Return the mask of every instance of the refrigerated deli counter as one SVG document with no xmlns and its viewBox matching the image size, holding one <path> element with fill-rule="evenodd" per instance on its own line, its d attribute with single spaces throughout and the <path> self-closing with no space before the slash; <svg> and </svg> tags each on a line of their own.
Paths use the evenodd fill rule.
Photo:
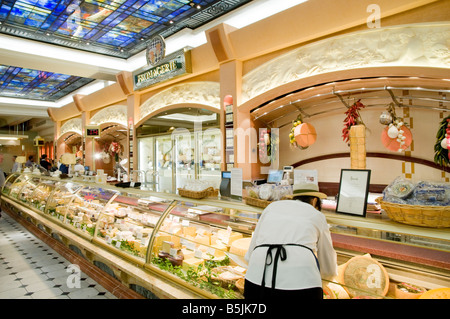
<svg viewBox="0 0 450 319">
<path fill-rule="evenodd" d="M 36 227 L 108 274 L 146 298 L 243 298 L 244 280 L 247 264 L 244 258 L 254 229 L 263 209 L 234 201 L 220 200 L 216 198 L 192 199 L 170 194 L 145 191 L 135 188 L 120 188 L 113 185 L 91 183 L 74 179 L 64 179 L 28 174 L 12 174 L 7 179 L 1 193 L 2 209 L 18 219 L 26 220 L 31 227 Z M 339 276 L 330 281 L 324 280 L 324 299 L 371 298 L 415 298 L 425 291 L 436 291 L 450 286 L 450 235 L 448 229 L 437 229 L 404 225 L 390 220 L 381 214 L 366 218 L 339 214 L 323 209 L 332 233 L 333 243 L 338 254 Z"/>
</svg>

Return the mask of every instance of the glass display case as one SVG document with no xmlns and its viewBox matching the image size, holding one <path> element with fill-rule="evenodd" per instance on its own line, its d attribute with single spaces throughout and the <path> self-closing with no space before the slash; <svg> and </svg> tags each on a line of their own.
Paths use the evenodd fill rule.
<svg viewBox="0 0 450 319">
<path fill-rule="evenodd" d="M 55 186 L 56 188 L 57 181 L 44 179 L 39 179 L 39 181 L 33 192 L 28 200 L 31 205 L 36 208 L 43 212 L 45 211 L 47 203 L 49 196 L 53 193 Z"/>
<path fill-rule="evenodd" d="M 73 228 L 76 232 L 80 233 L 86 237 L 91 238 L 93 237 L 98 219 L 100 214 L 109 201 L 119 194 L 119 191 L 102 188 L 95 186 L 82 186 L 80 190 L 74 193 L 73 198 L 67 207 L 64 222 L 67 225 Z"/>
<path fill-rule="evenodd" d="M 26 207 L 54 222 L 64 226 L 69 231 L 97 246 L 130 261 L 130 267 L 139 267 L 177 284 L 177 286 L 207 298 L 242 298 L 247 265 L 244 256 L 249 246 L 252 235 L 263 209 L 246 205 L 240 202 L 211 199 L 191 199 L 172 194 L 151 192 L 137 189 L 120 189 L 113 186 L 24 174 L 14 174 L 9 177 L 2 191 L 2 196 L 15 204 L 16 208 Z M 397 298 L 391 287 L 407 279 L 406 286 L 426 284 L 428 289 L 435 287 L 450 287 L 450 234 L 447 229 L 438 229 L 405 225 L 392 221 L 383 214 L 363 217 L 341 214 L 324 210 L 324 214 L 327 219 L 338 256 L 340 277 L 324 283 L 324 298 Z M 358 246 L 374 251 L 373 258 L 362 259 L 367 252 L 353 248 Z M 413 253 L 403 260 L 401 254 Z M 415 262 L 415 257 L 420 258 L 420 262 Z M 436 264 L 426 264 L 430 260 Z"/>
<path fill-rule="evenodd" d="M 66 214 L 68 210 L 69 205 L 71 202 L 75 193 L 76 193 L 82 188 L 82 184 L 73 183 L 69 181 L 58 181 L 55 186 L 53 193 L 49 196 L 46 207 L 45 214 L 52 217 L 61 222 L 64 222 Z"/>
<path fill-rule="evenodd" d="M 120 194 L 112 199 L 105 207 L 98 220 L 95 237 L 95 241 L 116 252 L 126 253 L 126 257 L 132 257 L 138 264 L 145 264 L 149 243 L 155 227 L 164 212 L 170 204 L 170 200 L 160 198 L 153 196 L 147 196 L 143 194 L 128 194 L 127 196 Z"/>
<path fill-rule="evenodd" d="M 242 298 L 244 278 L 247 266 L 244 256 L 250 244 L 251 234 L 255 227 L 261 211 L 250 207 L 216 201 L 202 201 L 178 198 L 172 202 L 171 207 L 167 210 L 156 231 L 151 243 L 149 255 L 149 265 L 155 266 L 167 276 L 208 296 L 224 298 Z"/>
<path fill-rule="evenodd" d="M 19 176 L 22 176 L 18 173 L 14 173 L 14 174 L 9 175 L 6 180 L 3 188 L 2 189 L 2 194 L 7 195 L 9 195 L 11 190 L 11 188 L 14 183 Z"/>
<path fill-rule="evenodd" d="M 4 189 L 5 194 L 7 194 L 11 197 L 15 199 L 18 199 L 20 192 L 22 188 L 26 183 L 30 176 L 25 174 L 23 174 L 16 177 L 13 182 L 7 184 L 10 184 L 8 185 L 5 184 Z"/>
<path fill-rule="evenodd" d="M 29 178 L 25 178 L 25 180 L 24 184 L 19 193 L 18 198 L 20 200 L 26 203 L 31 205 L 33 201 L 33 196 L 32 196 L 34 192 L 41 180 L 41 178 L 39 177 L 33 177 Z"/>
</svg>

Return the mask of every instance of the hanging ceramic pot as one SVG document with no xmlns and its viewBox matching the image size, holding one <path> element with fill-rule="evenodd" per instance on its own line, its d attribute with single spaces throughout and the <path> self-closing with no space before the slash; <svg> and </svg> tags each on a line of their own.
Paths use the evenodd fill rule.
<svg viewBox="0 0 450 319">
<path fill-rule="evenodd" d="M 393 118 L 389 111 L 385 111 L 380 115 L 379 122 L 384 125 L 388 125 L 392 123 L 393 119 Z"/>
<path fill-rule="evenodd" d="M 301 147 L 305 148 L 315 143 L 315 142 L 317 138 L 317 134 L 315 129 L 314 126 L 308 123 L 303 123 L 295 127 L 294 134 L 295 140 L 297 144 Z"/>
</svg>

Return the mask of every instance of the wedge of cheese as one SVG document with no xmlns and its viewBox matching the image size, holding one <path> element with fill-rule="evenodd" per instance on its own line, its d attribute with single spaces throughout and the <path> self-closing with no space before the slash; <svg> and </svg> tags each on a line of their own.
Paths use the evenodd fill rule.
<svg viewBox="0 0 450 319">
<path fill-rule="evenodd" d="M 191 226 L 187 226 L 182 228 L 184 236 L 190 236 L 195 237 L 196 235 L 196 227 Z"/>
<path fill-rule="evenodd" d="M 187 271 L 191 267 L 195 269 L 193 270 L 197 270 L 198 266 L 202 264 L 203 264 L 204 260 L 202 259 L 193 257 L 193 258 L 186 259 L 183 261 L 182 268 L 183 269 Z"/>
<path fill-rule="evenodd" d="M 152 252 L 156 255 L 158 254 L 162 247 L 162 243 L 165 241 L 169 241 L 171 240 L 171 236 L 167 235 L 163 235 L 157 234 L 154 239 Z"/>
</svg>

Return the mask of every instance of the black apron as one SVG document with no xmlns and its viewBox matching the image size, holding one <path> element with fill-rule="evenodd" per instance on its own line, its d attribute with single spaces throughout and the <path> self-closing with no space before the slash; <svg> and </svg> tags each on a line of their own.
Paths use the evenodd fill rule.
<svg viewBox="0 0 450 319">
<path fill-rule="evenodd" d="M 317 266 L 320 272 L 320 268 L 318 260 L 312 249 L 306 246 L 299 244 L 290 243 L 286 244 L 264 244 L 256 246 L 254 249 L 262 247 L 268 247 L 265 263 L 261 286 L 265 288 L 265 279 L 266 267 L 274 263 L 273 267 L 272 280 L 272 289 L 276 288 L 275 287 L 277 270 L 278 260 L 285 261 L 287 258 L 287 254 L 284 246 L 297 246 L 308 249 L 313 255 L 315 259 Z M 276 248 L 275 257 L 272 256 L 272 250 Z M 270 257 L 270 261 L 268 262 L 269 257 Z"/>
</svg>

